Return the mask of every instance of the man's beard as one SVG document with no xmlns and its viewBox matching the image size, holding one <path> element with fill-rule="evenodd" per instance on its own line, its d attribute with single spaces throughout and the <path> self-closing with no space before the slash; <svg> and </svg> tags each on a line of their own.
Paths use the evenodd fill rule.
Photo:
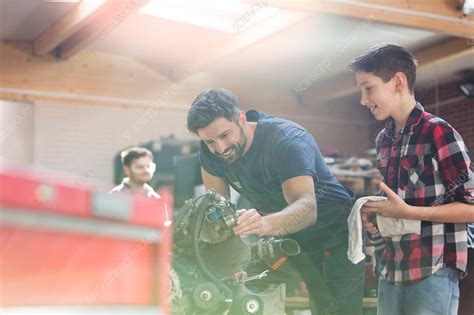
<svg viewBox="0 0 474 315">
<path fill-rule="evenodd" d="M 243 155 L 245 148 L 247 144 L 247 138 L 242 127 L 240 126 L 239 125 L 240 131 L 240 138 L 238 142 L 236 143 L 230 144 L 225 150 L 222 155 L 217 153 L 215 154 L 225 162 L 229 164 L 232 164 L 239 160 L 242 155 Z M 229 160 L 229 158 L 225 158 L 224 155 L 230 152 L 233 150 L 234 154 Z"/>
<path fill-rule="evenodd" d="M 129 179 L 133 181 L 135 184 L 142 185 L 146 184 L 149 180 L 150 181 L 152 176 L 147 175 L 147 176 L 139 174 L 132 174 L 134 173 L 130 174 Z"/>
</svg>

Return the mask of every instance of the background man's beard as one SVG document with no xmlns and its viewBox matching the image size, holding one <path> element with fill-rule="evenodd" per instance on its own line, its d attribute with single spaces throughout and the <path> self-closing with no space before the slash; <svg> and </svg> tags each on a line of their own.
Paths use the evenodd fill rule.
<svg viewBox="0 0 474 315">
<path fill-rule="evenodd" d="M 145 184 L 146 183 L 150 180 L 151 180 L 151 176 L 150 176 L 132 175 L 128 178 L 136 184 L 141 185 Z"/>
</svg>

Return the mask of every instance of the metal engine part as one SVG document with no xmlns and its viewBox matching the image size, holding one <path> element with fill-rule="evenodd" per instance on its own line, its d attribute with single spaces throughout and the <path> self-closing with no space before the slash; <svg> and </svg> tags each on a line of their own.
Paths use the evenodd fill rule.
<svg viewBox="0 0 474 315">
<path fill-rule="evenodd" d="M 179 276 L 176 271 L 172 268 L 171 268 L 169 272 L 169 276 L 170 298 L 172 304 L 174 300 L 178 300 L 182 298 L 182 293 L 180 280 Z"/>
<path fill-rule="evenodd" d="M 246 270 L 249 265 L 260 261 L 263 265 L 268 266 L 286 256 L 296 255 L 299 251 L 299 246 L 294 240 L 273 238 L 260 239 L 256 238 L 254 242 L 243 241 L 241 237 L 235 235 L 232 228 L 237 224 L 237 212 L 235 206 L 224 197 L 210 190 L 205 194 L 193 200 L 186 201 L 184 207 L 176 211 L 173 229 L 173 268 L 176 274 L 170 277 L 172 288 L 172 306 L 173 314 L 193 315 L 198 314 L 263 314 L 264 307 L 262 298 L 245 288 L 248 281 L 234 281 L 234 274 Z M 250 275 L 249 280 L 260 278 L 254 275 Z"/>
</svg>

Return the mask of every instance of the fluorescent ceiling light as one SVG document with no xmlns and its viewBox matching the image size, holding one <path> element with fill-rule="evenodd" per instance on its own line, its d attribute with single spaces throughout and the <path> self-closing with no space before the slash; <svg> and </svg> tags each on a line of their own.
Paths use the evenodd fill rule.
<svg viewBox="0 0 474 315">
<path fill-rule="evenodd" d="M 253 25 L 274 15 L 279 9 L 268 7 L 264 0 L 257 1 L 252 4 L 250 4 L 235 0 L 167 0 L 153 0 L 140 9 L 140 13 L 171 20 L 230 33 L 240 30 L 241 28 Z"/>
<path fill-rule="evenodd" d="M 459 87 L 465 96 L 470 97 L 474 97 L 474 82 L 465 82 L 467 83 L 460 84 Z"/>
</svg>

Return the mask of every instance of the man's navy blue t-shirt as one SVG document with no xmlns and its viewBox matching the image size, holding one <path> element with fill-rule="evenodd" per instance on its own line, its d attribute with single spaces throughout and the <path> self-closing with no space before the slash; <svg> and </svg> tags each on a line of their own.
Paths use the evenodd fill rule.
<svg viewBox="0 0 474 315">
<path fill-rule="evenodd" d="M 235 162 L 230 164 L 211 153 L 205 144 L 201 141 L 200 161 L 203 168 L 211 175 L 222 178 L 244 197 L 254 204 L 256 209 L 262 213 L 278 212 L 288 206 L 282 191 L 282 184 L 288 179 L 299 176 L 311 176 L 314 181 L 317 200 L 317 223 L 289 236 L 297 240 L 304 251 L 315 251 L 330 247 L 347 242 L 347 219 L 354 195 L 337 181 L 325 163 L 314 138 L 302 127 L 295 123 L 284 119 L 272 117 L 252 110 L 247 113 L 247 120 L 251 122 L 257 122 L 253 140 L 248 151 Z"/>
</svg>

